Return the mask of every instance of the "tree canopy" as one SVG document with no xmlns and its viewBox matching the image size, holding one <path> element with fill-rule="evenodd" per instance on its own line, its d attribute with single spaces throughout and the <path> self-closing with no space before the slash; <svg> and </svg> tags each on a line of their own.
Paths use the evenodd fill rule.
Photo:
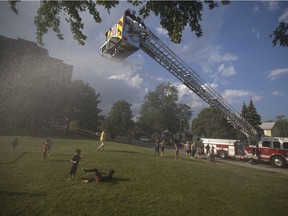
<svg viewBox="0 0 288 216">
<path fill-rule="evenodd" d="M 193 119 L 192 124 L 192 130 L 193 134 L 199 136 L 207 138 L 214 138 L 231 139 L 235 139 L 237 138 L 236 134 L 237 134 L 236 130 L 228 123 L 226 119 L 220 112 L 213 108 L 209 107 L 210 108 L 205 108 L 201 110 L 197 117 Z"/>
<path fill-rule="evenodd" d="M 190 107 L 185 104 L 177 104 L 178 98 L 178 91 L 176 87 L 170 83 L 161 83 L 156 87 L 155 91 L 150 91 L 145 95 L 144 102 L 141 107 L 140 114 L 138 119 L 138 123 L 143 130 L 144 131 L 150 133 L 150 134 L 155 131 L 160 132 L 160 133 L 167 129 L 171 132 L 175 133 L 179 132 L 179 128 L 189 128 L 189 122 L 192 116 L 192 112 Z"/>
<path fill-rule="evenodd" d="M 112 138 L 114 138 L 118 135 L 128 135 L 128 131 L 134 124 L 133 120 L 132 119 L 133 117 L 131 107 L 132 105 L 127 102 L 128 101 L 122 100 L 120 100 L 113 104 L 111 109 L 104 122 L 105 126 L 103 127 L 107 128 L 110 133 Z"/>
<path fill-rule="evenodd" d="M 286 115 L 279 115 L 281 116 L 276 116 L 276 124 L 279 131 L 280 132 L 279 136 L 284 137 L 288 137 L 288 119 L 284 116 Z"/>
<path fill-rule="evenodd" d="M 110 1 L 97 0 L 95 1 L 90 0 L 78 1 L 69 1 L 60 0 L 56 1 L 43 1 L 34 18 L 34 23 L 37 29 L 36 34 L 37 41 L 39 45 L 44 45 L 43 41 L 43 37 L 48 31 L 50 29 L 54 31 L 59 39 L 65 39 L 60 29 L 61 15 L 65 15 L 65 20 L 69 25 L 74 38 L 80 45 L 84 45 L 87 37 L 83 32 L 84 24 L 81 17 L 81 13 L 87 11 L 91 14 L 95 22 L 100 24 L 102 20 L 99 12 L 98 7 L 104 7 L 110 14 L 110 9 L 118 6 L 120 0 Z M 167 31 L 170 38 L 174 43 L 181 43 L 183 31 L 188 25 L 192 33 L 193 31 L 197 37 L 201 37 L 203 33 L 200 23 L 202 19 L 202 13 L 206 4 L 211 10 L 219 6 L 219 3 L 226 5 L 230 3 L 230 0 L 214 1 L 167 1 L 164 3 L 161 1 L 151 1 L 129 0 L 127 1 L 135 6 L 139 6 L 138 14 L 145 19 L 153 13 L 160 18 L 160 25 Z M 288 47 L 288 24 L 281 22 L 278 26 L 270 35 L 274 47 L 278 44 L 284 47 Z M 17 1 L 9 0 L 11 8 L 17 15 L 18 12 L 16 6 Z"/>
</svg>

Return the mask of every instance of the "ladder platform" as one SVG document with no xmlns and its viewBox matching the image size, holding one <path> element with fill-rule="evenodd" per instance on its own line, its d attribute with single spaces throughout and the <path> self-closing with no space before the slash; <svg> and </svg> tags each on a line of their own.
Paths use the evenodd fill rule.
<svg viewBox="0 0 288 216">
<path fill-rule="evenodd" d="M 113 37 L 105 42 L 100 49 L 100 55 L 106 57 L 110 59 L 111 58 L 124 59 L 126 58 L 135 52 L 139 50 L 140 49 L 126 42 L 125 40 Z"/>
</svg>

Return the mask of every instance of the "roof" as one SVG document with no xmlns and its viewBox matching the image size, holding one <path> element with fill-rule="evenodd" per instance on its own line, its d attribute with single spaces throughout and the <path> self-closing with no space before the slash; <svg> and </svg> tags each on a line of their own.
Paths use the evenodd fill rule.
<svg viewBox="0 0 288 216">
<path fill-rule="evenodd" d="M 260 125 L 260 126 L 263 130 L 267 130 L 271 129 L 275 126 L 275 122 L 265 122 Z"/>
</svg>

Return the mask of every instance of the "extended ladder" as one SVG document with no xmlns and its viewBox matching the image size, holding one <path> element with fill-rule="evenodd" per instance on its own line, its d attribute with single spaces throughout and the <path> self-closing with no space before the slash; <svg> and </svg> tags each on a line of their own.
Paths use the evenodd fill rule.
<svg viewBox="0 0 288 216">
<path fill-rule="evenodd" d="M 116 58 L 123 59 L 137 51 L 138 49 L 142 49 L 147 54 L 166 69 L 191 90 L 212 107 L 220 111 L 220 112 L 235 129 L 239 130 L 247 136 L 248 140 L 258 141 L 258 136 L 257 131 L 251 126 L 249 122 L 242 118 L 240 114 L 219 94 L 179 57 L 165 44 L 154 34 L 146 27 L 139 17 L 137 17 L 128 10 L 125 13 L 125 14 L 111 30 L 110 37 L 100 49 L 101 55 L 111 58 Z M 117 41 L 116 46 L 115 45 L 115 41 Z"/>
</svg>

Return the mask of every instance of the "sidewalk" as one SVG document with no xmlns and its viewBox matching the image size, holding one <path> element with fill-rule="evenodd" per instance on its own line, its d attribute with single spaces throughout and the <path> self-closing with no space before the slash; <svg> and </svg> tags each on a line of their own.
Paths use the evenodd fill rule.
<svg viewBox="0 0 288 216">
<path fill-rule="evenodd" d="M 261 170 L 269 172 L 276 173 L 284 174 L 288 175 L 288 168 L 278 168 L 273 166 L 273 165 L 262 163 L 260 162 L 254 165 L 250 165 L 250 164 L 243 160 L 240 161 L 231 159 L 221 159 L 217 157 L 216 158 L 216 163 L 222 163 L 229 164 L 235 166 L 240 166 L 255 169 Z"/>
</svg>

